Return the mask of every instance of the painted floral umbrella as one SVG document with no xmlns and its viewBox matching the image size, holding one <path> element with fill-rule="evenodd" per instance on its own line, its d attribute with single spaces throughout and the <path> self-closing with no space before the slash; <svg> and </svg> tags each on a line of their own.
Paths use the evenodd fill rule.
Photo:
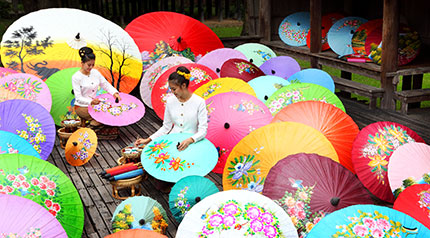
<svg viewBox="0 0 430 238">
<path fill-rule="evenodd" d="M 30 74 L 18 73 L 16 74 L 11 74 L 0 79 L 0 86 L 12 92 L 15 92 L 23 98 L 31 101 L 36 102 L 43 106 L 47 111 L 51 111 L 52 100 L 50 91 L 48 87 L 45 82 L 44 82 L 39 78 Z"/>
<path fill-rule="evenodd" d="M 246 43 L 233 48 L 241 52 L 247 57 L 248 61 L 254 64 L 258 67 L 262 65 L 263 63 L 271 58 L 276 57 L 276 53 L 273 50 L 266 46 L 262 44 L 258 43 Z"/>
<path fill-rule="evenodd" d="M 0 67 L 0 78 L 1 78 L 10 74 L 18 73 L 18 72 L 9 68 Z"/>
<path fill-rule="evenodd" d="M 363 18 L 357 17 L 346 17 L 339 20 L 332 25 L 327 35 L 328 44 L 333 51 L 340 56 L 342 56 L 354 53 L 352 46 L 352 38 L 355 32 L 363 23 L 367 22 L 367 20 Z"/>
<path fill-rule="evenodd" d="M 73 166 L 79 166 L 83 165 L 89 161 L 95 153 L 97 146 L 97 137 L 96 133 L 92 130 L 88 128 L 80 128 L 74 132 L 69 138 L 66 145 L 65 150 L 65 155 L 67 162 Z"/>
<path fill-rule="evenodd" d="M 27 140 L 40 155 L 41 159 L 46 160 L 52 151 L 54 145 L 56 132 L 54 122 L 48 111 L 43 107 L 40 104 L 26 100 L 19 99 L 5 101 L 0 103 L 0 129 L 14 133 Z"/>
<path fill-rule="evenodd" d="M 187 214 L 184 219 L 180 224 L 176 236 L 177 238 L 200 237 L 208 238 L 215 237 L 265 237 L 278 238 L 282 237 L 287 238 L 297 238 L 298 236 L 290 217 L 272 200 L 260 194 L 248 191 L 232 190 L 216 193 L 206 198 L 194 206 Z"/>
<path fill-rule="evenodd" d="M 282 78 L 287 79 L 292 75 L 301 70 L 300 66 L 294 58 L 287 56 L 278 56 L 270 59 L 263 63 L 260 67 L 264 74 L 273 76 L 277 76 Z"/>
<path fill-rule="evenodd" d="M 155 200 L 149 197 L 145 196 L 133 196 L 135 197 L 130 197 L 120 203 L 115 210 L 112 219 L 112 228 L 114 233 L 124 230 L 131 229 L 139 229 L 152 230 L 157 232 L 163 234 L 168 225 L 167 222 L 168 218 L 166 212 L 162 206 Z"/>
<path fill-rule="evenodd" d="M 18 99 L 25 99 L 17 93 L 13 92 L 10 91 L 4 88 L 0 88 L 0 102 L 7 101 L 5 100 Z"/>
<path fill-rule="evenodd" d="M 31 156 L 38 158 L 40 158 L 40 155 L 33 147 L 28 141 L 13 133 L 6 131 L 4 131 L 0 130 L 0 154 L 23 154 Z"/>
<path fill-rule="evenodd" d="M 268 75 L 264 76 L 261 76 L 253 79 L 248 82 L 248 83 L 254 90 L 258 99 L 265 103 L 269 97 L 279 89 L 290 84 L 290 82 L 289 82 L 283 78 L 277 76 L 273 76 Z"/>
<path fill-rule="evenodd" d="M 45 208 L 33 201 L 22 197 L 2 194 L 0 197 L 0 207 L 1 211 L 0 218 L 0 229 L 2 237 L 12 237 L 16 238 L 25 237 L 52 237 L 67 238 L 67 235 L 63 228 L 56 218 L 51 215 Z"/>
<path fill-rule="evenodd" d="M 218 78 L 218 75 L 209 68 L 203 65 L 195 63 L 190 63 L 188 64 L 183 64 L 175 66 L 170 68 L 161 75 L 157 80 L 154 85 L 153 89 L 151 93 L 151 100 L 154 110 L 158 116 L 162 119 L 164 119 L 165 106 L 168 97 L 174 96 L 169 87 L 168 86 L 168 79 L 170 74 L 176 71 L 179 66 L 183 66 L 190 70 L 191 77 L 189 78 L 190 82 L 188 88 L 192 93 L 198 88 L 206 83 L 210 81 Z"/>
<path fill-rule="evenodd" d="M 397 198 L 394 203 L 393 209 L 397 210 L 406 214 L 407 214 L 415 219 L 425 226 L 430 229 L 430 185 L 428 184 L 415 184 L 408 187 L 403 191 L 400 194 Z"/>
<path fill-rule="evenodd" d="M 175 219 L 180 223 L 184 217 L 193 206 L 205 198 L 215 193 L 219 192 L 219 190 L 213 182 L 207 178 L 200 176 L 187 176 L 178 181 L 172 188 L 169 194 L 169 207 L 172 214 Z"/>
<path fill-rule="evenodd" d="M 4 154 L 0 156 L 0 193 L 2 193 L 19 196 L 29 199 L 37 203 L 43 207 L 59 221 L 66 232 L 69 238 L 81 238 L 84 225 L 84 215 L 83 206 L 79 194 L 70 179 L 58 168 L 50 163 L 31 156 L 18 154 Z"/>
<path fill-rule="evenodd" d="M 67 8 L 52 8 L 32 12 L 16 20 L 6 31 L 2 39 L 0 52 L 2 63 L 15 70 L 36 75 L 44 80 L 56 72 L 63 69 L 82 66 L 77 47 L 82 46 L 87 46 L 93 49 L 96 56 L 95 66 L 109 82 L 114 81 L 113 86 L 123 92 L 130 93 L 140 80 L 142 72 L 142 63 L 139 50 L 133 39 L 118 25 L 98 15 L 82 10 Z"/>
<path fill-rule="evenodd" d="M 218 151 L 219 156 L 217 164 L 212 172 L 219 173 L 223 173 L 225 163 L 233 147 L 244 137 L 254 130 L 270 123 L 272 117 L 266 106 L 257 98 L 246 93 L 234 92 L 229 92 L 213 96 L 206 100 L 206 105 L 208 112 L 208 126 L 206 138 L 214 144 Z"/>
<path fill-rule="evenodd" d="M 148 238 L 167 238 L 167 236 L 160 234 L 154 231 L 141 229 L 130 229 L 126 230 L 123 230 L 107 236 L 104 238 L 139 238 L 143 237 Z"/>
<path fill-rule="evenodd" d="M 140 93 L 142 101 L 149 107 L 152 108 L 151 97 L 151 93 L 155 83 L 160 76 L 169 69 L 174 66 L 182 64 L 193 63 L 190 59 L 180 56 L 169 56 L 171 57 L 166 57 L 158 61 L 150 66 L 145 72 L 141 80 L 140 87 Z"/>
<path fill-rule="evenodd" d="M 297 72 L 289 77 L 287 80 L 291 83 L 311 83 L 319 85 L 326 88 L 332 92 L 334 93 L 335 91 L 335 87 L 334 82 L 331 76 L 326 72 L 322 70 L 318 69 L 308 68 L 310 69 L 305 69 Z"/>
<path fill-rule="evenodd" d="M 293 103 L 301 101 L 319 101 L 331 104 L 339 108 L 343 111 L 345 111 L 344 105 L 341 101 L 336 95 L 326 88 L 319 85 L 314 84 L 310 83 L 294 83 L 289 85 L 285 86 L 278 90 L 270 96 L 266 102 L 266 104 L 273 116 L 277 113 L 283 108 Z"/>
<path fill-rule="evenodd" d="M 221 68 L 221 72 L 220 73 L 221 77 L 225 77 L 238 78 L 243 80 L 247 82 L 257 77 L 264 76 L 265 74 L 257 66 L 252 63 L 251 63 L 246 60 L 233 58 L 226 61 L 224 63 Z"/>
<path fill-rule="evenodd" d="M 216 72 L 219 77 L 221 77 L 220 74 L 222 65 L 228 60 L 233 58 L 247 60 L 246 56 L 241 52 L 237 50 L 229 48 L 222 48 L 220 49 L 216 49 L 208 53 L 201 58 L 197 63 L 207 66 L 215 72 Z"/>
<path fill-rule="evenodd" d="M 291 154 L 302 153 L 314 153 L 339 161 L 336 152 L 331 144 L 322 133 L 311 127 L 297 122 L 281 122 L 274 123 L 258 128 L 242 139 L 232 150 L 226 162 L 223 175 L 223 186 L 224 190 L 239 189 L 262 193 L 266 177 L 270 169 L 280 160 Z"/>
<path fill-rule="evenodd" d="M 301 153 L 290 155 L 279 161 L 269 170 L 263 191 L 263 195 L 275 200 L 291 217 L 300 235 L 305 235 L 309 232 L 311 227 L 327 214 L 345 207 L 358 204 L 372 204 L 373 202 L 368 192 L 355 175 L 339 164 L 329 158 L 315 154 L 308 154 Z"/>
<path fill-rule="evenodd" d="M 339 158 L 339 163 L 352 172 L 355 173 L 351 158 L 351 154 L 353 143 L 359 131 L 357 124 L 353 120 L 353 119 L 340 109 L 330 104 L 316 101 L 305 101 L 292 104 L 280 110 L 274 117 L 272 122 L 291 121 L 302 123 L 312 127 L 318 130 L 326 136 L 326 137 L 331 143 L 335 149 Z"/>
<path fill-rule="evenodd" d="M 357 238 L 374 237 L 388 238 L 395 237 L 430 237 L 430 230 L 411 217 L 403 213 L 387 207 L 371 205 L 355 205 L 344 208 L 328 215 L 315 226 L 308 235 L 307 238 L 334 237 L 353 237 Z"/>
<path fill-rule="evenodd" d="M 122 100 L 118 101 L 111 95 L 107 93 L 106 94 L 102 94 L 96 97 L 101 102 L 97 105 L 89 105 L 88 108 L 89 114 L 97 121 L 103 124 L 113 126 L 126 126 L 134 123 L 140 120 L 144 116 L 145 112 L 145 107 L 141 101 L 132 95 L 123 93 L 119 93 Z"/>
<path fill-rule="evenodd" d="M 186 176 L 195 175 L 206 176 L 215 166 L 218 159 L 218 154 L 216 148 L 209 140 L 205 139 L 189 145 L 188 148 L 182 151 L 178 151 L 177 145 L 184 140 L 192 136 L 192 134 L 186 133 L 174 133 L 158 137 L 149 143 L 145 148 L 141 155 L 141 160 L 143 168 L 152 176 L 160 180 L 174 183 Z M 200 159 L 204 157 L 204 160 Z"/>
<path fill-rule="evenodd" d="M 353 144 L 351 155 L 353 166 L 360 180 L 369 191 L 382 200 L 389 202 L 393 202 L 394 198 L 390 188 L 387 174 L 388 166 L 392 153 L 402 144 L 413 142 L 424 142 L 422 138 L 413 131 L 405 126 L 397 123 L 385 121 L 373 123 L 363 128 L 358 134 Z"/>
<path fill-rule="evenodd" d="M 279 36 L 284 43 L 290 46 L 302 46 L 306 45 L 306 41 L 308 32 L 310 28 L 310 12 L 297 12 L 287 16 L 281 23 L 278 29 Z"/>
<path fill-rule="evenodd" d="M 241 92 L 246 93 L 253 96 L 257 96 L 256 95 L 252 87 L 247 83 L 240 79 L 234 78 L 220 78 L 213 80 L 203 85 L 193 92 L 195 94 L 201 97 L 206 100 L 207 99 L 218 94 L 228 92 Z"/>
<path fill-rule="evenodd" d="M 345 17 L 342 14 L 338 13 L 328 13 L 330 14 L 323 15 L 321 18 L 321 34 L 322 32 L 321 41 L 321 50 L 324 51 L 330 49 L 330 47 L 327 40 L 327 34 L 332 25 L 337 21 Z M 310 30 L 308 31 L 307 40 L 307 45 L 309 49 L 310 47 L 311 37 Z"/>
</svg>

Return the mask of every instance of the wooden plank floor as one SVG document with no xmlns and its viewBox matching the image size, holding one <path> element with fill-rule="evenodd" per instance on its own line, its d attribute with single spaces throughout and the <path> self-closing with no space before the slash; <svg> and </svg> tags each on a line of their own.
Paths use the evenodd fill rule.
<svg viewBox="0 0 430 238">
<path fill-rule="evenodd" d="M 48 161 L 54 164 L 58 167 L 72 180 L 80 195 L 84 206 L 85 216 L 84 232 L 82 237 L 104 237 L 111 233 L 111 222 L 112 215 L 116 207 L 121 201 L 113 198 L 111 195 L 112 190 L 110 184 L 97 175 L 104 169 L 112 167 L 117 165 L 116 161 L 120 156 L 120 149 L 131 143 L 139 136 L 145 137 L 153 133 L 160 127 L 162 122 L 155 114 L 153 110 L 147 109 L 145 117 L 137 123 L 133 125 L 120 128 L 120 136 L 117 140 L 109 141 L 99 141 L 97 151 L 101 156 L 92 158 L 88 163 L 80 167 L 74 167 L 69 165 L 66 161 L 64 155 L 64 150 L 60 148 L 58 137 L 55 146 Z M 400 123 L 416 131 L 427 143 L 430 142 L 430 127 L 428 124 L 429 113 L 405 116 L 395 112 L 389 112 L 378 109 L 374 110 L 369 110 L 367 106 L 358 102 L 348 99 L 342 99 L 347 112 L 361 128 L 373 122 L 386 120 Z M 169 215 L 167 237 L 175 237 L 178 224 L 171 215 L 168 206 L 168 194 L 162 193 L 154 188 L 153 180 L 151 178 L 142 182 L 142 193 L 155 199 L 163 206 Z M 219 174 L 210 173 L 207 177 L 213 181 L 222 190 L 222 178 Z M 127 192 L 123 191 L 121 195 L 127 195 Z"/>
</svg>

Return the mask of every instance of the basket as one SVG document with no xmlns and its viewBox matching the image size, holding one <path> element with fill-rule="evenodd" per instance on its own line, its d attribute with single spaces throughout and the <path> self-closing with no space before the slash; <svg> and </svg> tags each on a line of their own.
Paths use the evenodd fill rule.
<svg viewBox="0 0 430 238">
<path fill-rule="evenodd" d="M 121 148 L 121 153 L 122 157 L 123 157 L 130 160 L 139 159 L 141 155 L 142 151 L 144 147 L 136 147 L 128 146 L 122 149 Z"/>
<path fill-rule="evenodd" d="M 81 122 L 79 119 L 67 119 L 62 121 L 61 122 L 61 126 L 65 128 L 67 132 L 72 132 L 76 131 L 79 126 L 80 126 Z"/>
</svg>

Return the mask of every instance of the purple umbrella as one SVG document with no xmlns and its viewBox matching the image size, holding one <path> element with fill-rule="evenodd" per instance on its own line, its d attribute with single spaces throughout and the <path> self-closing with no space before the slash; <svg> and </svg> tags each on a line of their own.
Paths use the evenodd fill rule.
<svg viewBox="0 0 430 238">
<path fill-rule="evenodd" d="M 52 117 L 44 107 L 37 103 L 28 100 L 20 99 L 15 99 L 9 100 L 0 103 L 0 130 L 8 131 L 14 133 L 27 140 L 40 155 L 41 159 L 46 160 L 51 152 L 55 141 L 56 130 L 55 129 L 55 125 Z"/>
<path fill-rule="evenodd" d="M 297 62 L 296 60 L 291 57 L 287 56 L 276 56 L 278 57 L 271 58 L 265 62 L 260 66 L 260 69 L 267 75 L 277 76 L 282 78 L 287 79 L 292 75 L 297 72 L 301 70 L 300 66 Z"/>
<path fill-rule="evenodd" d="M 48 212 L 45 208 L 33 201 L 22 197 L 11 195 L 4 195 L 0 195 L 0 237 L 54 237 L 67 238 L 67 234 L 61 225 L 53 215 Z"/>
<path fill-rule="evenodd" d="M 217 49 L 210 52 L 202 57 L 197 63 L 204 65 L 208 67 L 218 74 L 219 77 L 220 75 L 221 68 L 225 61 L 226 61 L 233 58 L 238 58 L 240 59 L 247 60 L 246 56 L 241 52 L 237 50 L 229 48 L 220 48 L 222 49 Z"/>
</svg>

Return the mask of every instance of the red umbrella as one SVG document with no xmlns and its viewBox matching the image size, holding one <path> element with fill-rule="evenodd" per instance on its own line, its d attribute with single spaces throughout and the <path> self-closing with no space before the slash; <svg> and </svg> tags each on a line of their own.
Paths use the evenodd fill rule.
<svg viewBox="0 0 430 238">
<path fill-rule="evenodd" d="M 398 123 L 384 121 L 370 124 L 361 130 L 354 141 L 351 155 L 353 165 L 358 177 L 361 181 L 369 190 L 373 194 L 384 201 L 393 202 L 394 198 L 393 194 L 389 185 L 387 173 L 388 164 L 392 153 L 401 145 L 410 142 L 424 142 L 424 140 L 412 130 Z"/>
<path fill-rule="evenodd" d="M 430 184 L 416 184 L 406 188 L 398 197 L 395 202 L 393 208 L 404 213 L 409 215 L 430 229 Z"/>
<path fill-rule="evenodd" d="M 247 82 L 257 77 L 266 75 L 263 72 L 260 68 L 246 60 L 236 58 L 228 60 L 222 65 L 220 75 L 222 77 L 229 77 L 238 78 L 243 80 Z"/>
</svg>

